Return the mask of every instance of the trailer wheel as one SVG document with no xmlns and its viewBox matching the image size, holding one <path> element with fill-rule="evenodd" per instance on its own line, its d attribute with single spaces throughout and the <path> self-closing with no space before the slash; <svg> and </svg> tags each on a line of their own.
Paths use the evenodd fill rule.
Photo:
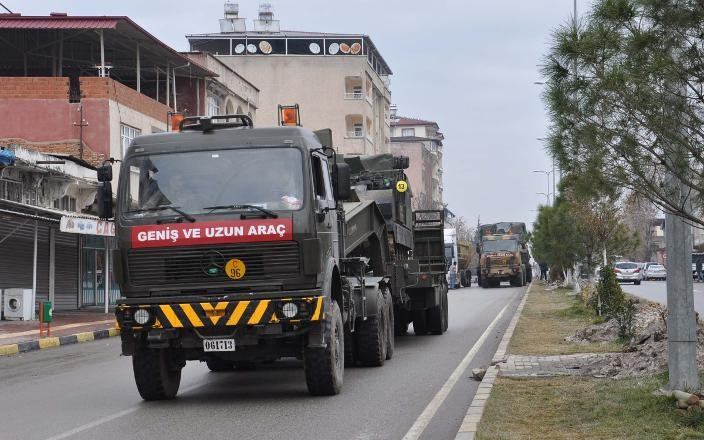
<svg viewBox="0 0 704 440">
<path fill-rule="evenodd" d="M 382 366 L 387 356 L 387 336 L 388 328 L 385 310 L 386 306 L 386 302 L 381 289 L 377 289 L 377 314 L 364 320 L 360 319 L 357 324 L 356 341 L 358 358 L 363 366 Z"/>
<path fill-rule="evenodd" d="M 386 341 L 387 341 L 386 354 L 386 360 L 392 359 L 394 353 L 395 337 L 395 318 L 394 313 L 393 300 L 390 293 L 388 289 L 384 289 L 385 296 L 387 305 L 385 309 L 386 310 L 387 318 L 386 322 L 387 324 L 386 332 L 387 336 Z"/>
<path fill-rule="evenodd" d="M 234 367 L 234 363 L 232 361 L 228 361 L 215 357 L 211 357 L 206 360 L 206 364 L 210 371 L 215 372 L 222 372 L 233 371 Z"/>
<path fill-rule="evenodd" d="M 447 328 L 447 290 L 443 289 L 441 296 L 441 304 L 428 310 L 428 328 L 432 334 L 437 335 L 443 334 Z"/>
<path fill-rule="evenodd" d="M 338 395 L 343 385 L 344 365 L 344 327 L 339 307 L 336 301 L 331 301 L 330 311 L 322 323 L 326 348 L 304 348 L 304 368 L 308 390 L 313 395 Z"/>
<path fill-rule="evenodd" d="M 155 349 L 147 347 L 142 343 L 138 343 L 132 358 L 134 377 L 139 393 L 144 400 L 165 400 L 172 399 L 176 396 L 180 383 L 182 365 L 173 361 L 171 358 L 169 349 Z"/>
<path fill-rule="evenodd" d="M 414 333 L 417 335 L 425 335 L 428 333 L 427 316 L 427 310 L 415 310 L 413 313 L 413 321 Z"/>
</svg>

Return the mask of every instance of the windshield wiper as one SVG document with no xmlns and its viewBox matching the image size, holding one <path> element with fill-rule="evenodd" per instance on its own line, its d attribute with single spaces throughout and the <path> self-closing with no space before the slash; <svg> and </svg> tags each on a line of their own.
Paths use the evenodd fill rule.
<svg viewBox="0 0 704 440">
<path fill-rule="evenodd" d="M 196 220 L 194 217 L 182 210 L 177 206 L 169 205 L 165 205 L 161 204 L 163 205 L 159 205 L 149 208 L 143 208 L 134 210 L 126 211 L 128 213 L 134 213 L 153 212 L 165 210 L 169 209 L 177 213 L 182 217 L 191 222 L 195 222 Z"/>
<path fill-rule="evenodd" d="M 259 211 L 263 213 L 268 217 L 273 218 L 278 218 L 278 215 L 274 212 L 270 210 L 254 205 L 246 204 L 239 204 L 235 205 L 220 205 L 205 207 L 201 209 L 208 209 L 207 215 L 216 210 L 221 210 L 228 209 L 233 210 L 254 209 Z"/>
</svg>

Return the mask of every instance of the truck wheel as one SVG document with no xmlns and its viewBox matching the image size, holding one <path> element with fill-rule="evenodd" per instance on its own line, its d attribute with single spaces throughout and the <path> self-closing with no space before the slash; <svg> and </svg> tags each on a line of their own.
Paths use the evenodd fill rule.
<svg viewBox="0 0 704 440">
<path fill-rule="evenodd" d="M 349 326 L 345 326 L 344 335 L 344 344 L 345 354 L 344 363 L 344 367 L 352 367 L 355 365 L 356 357 L 355 353 L 354 336 L 350 329 L 346 328 Z"/>
<path fill-rule="evenodd" d="M 386 361 L 392 359 L 394 353 L 395 343 L 395 320 L 393 302 L 390 292 L 386 289 L 387 306 L 386 310 L 387 316 L 387 328 L 386 332 L 387 336 Z"/>
<path fill-rule="evenodd" d="M 443 331 L 447 331 L 449 326 L 449 311 L 448 294 L 447 290 L 444 290 L 443 299 L 443 306 L 444 324 Z"/>
<path fill-rule="evenodd" d="M 180 384 L 181 376 L 181 365 L 176 363 L 171 360 L 169 349 L 154 349 L 142 345 L 135 348 L 132 361 L 135 380 L 139 393 L 144 400 L 164 400 L 173 399 L 176 395 Z"/>
<path fill-rule="evenodd" d="M 413 321 L 414 333 L 417 335 L 425 335 L 428 333 L 427 316 L 427 310 L 415 310 L 413 316 Z"/>
<path fill-rule="evenodd" d="M 211 357 L 206 360 L 207 366 L 211 372 L 220 372 L 233 371 L 234 367 L 234 363 L 232 361 L 228 361 L 215 357 Z"/>
<path fill-rule="evenodd" d="M 435 335 L 439 335 L 443 334 L 447 327 L 447 316 L 446 312 L 447 308 L 447 291 L 443 290 L 441 297 L 441 304 L 428 310 L 428 328 L 430 332 Z"/>
<path fill-rule="evenodd" d="M 481 278 L 481 283 L 480 283 L 482 288 L 489 288 L 489 280 L 484 278 L 482 280 Z"/>
<path fill-rule="evenodd" d="M 332 300 L 331 311 L 322 322 L 326 348 L 304 348 L 304 368 L 308 390 L 313 395 L 334 395 L 339 394 L 343 383 L 344 365 L 344 327 L 338 303 Z"/>
<path fill-rule="evenodd" d="M 394 330 L 395 336 L 403 336 L 407 334 L 408 330 L 409 321 L 408 320 L 407 314 L 404 310 L 399 307 L 394 307 Z"/>
<path fill-rule="evenodd" d="M 381 289 L 377 290 L 376 308 L 377 314 L 364 320 L 360 320 L 357 325 L 357 334 L 356 341 L 358 357 L 363 366 L 382 366 L 387 356 L 387 336 L 388 328 L 385 310 L 386 308 L 386 302 Z"/>
</svg>

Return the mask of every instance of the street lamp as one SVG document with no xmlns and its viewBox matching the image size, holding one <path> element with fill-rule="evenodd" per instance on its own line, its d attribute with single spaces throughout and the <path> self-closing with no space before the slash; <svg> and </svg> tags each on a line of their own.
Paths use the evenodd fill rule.
<svg viewBox="0 0 704 440">
<path fill-rule="evenodd" d="M 534 173 L 542 173 L 546 175 L 547 179 L 547 189 L 548 187 L 547 195 L 549 198 L 551 186 L 550 183 L 550 175 L 552 172 L 553 176 L 553 186 L 554 184 L 554 168 L 552 171 L 536 170 L 531 171 Z M 554 202 L 554 187 L 552 192 L 553 196 L 553 204 Z M 548 202 L 548 207 L 550 204 L 548 200 Z M 546 194 L 544 193 L 539 193 L 542 194 Z"/>
<path fill-rule="evenodd" d="M 550 197 L 550 193 L 536 192 L 536 194 L 540 195 L 544 195 L 546 198 L 546 206 L 550 206 L 550 200 L 549 202 Z"/>
</svg>

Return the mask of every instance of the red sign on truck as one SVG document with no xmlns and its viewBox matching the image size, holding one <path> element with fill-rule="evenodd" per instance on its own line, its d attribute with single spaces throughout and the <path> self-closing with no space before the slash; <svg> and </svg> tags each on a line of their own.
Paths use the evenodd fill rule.
<svg viewBox="0 0 704 440">
<path fill-rule="evenodd" d="M 249 242 L 278 241 L 287 241 L 292 240 L 293 223 L 291 218 L 276 219 L 240 220 L 168 224 L 139 226 L 133 227 L 131 235 L 133 248 L 166 247 Z"/>
</svg>

